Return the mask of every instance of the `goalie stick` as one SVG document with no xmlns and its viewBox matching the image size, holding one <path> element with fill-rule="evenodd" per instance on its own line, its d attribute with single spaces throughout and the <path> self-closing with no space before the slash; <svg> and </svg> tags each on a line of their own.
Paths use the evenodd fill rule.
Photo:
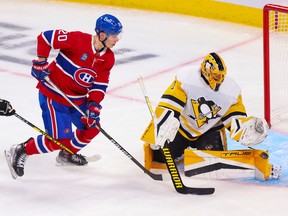
<svg viewBox="0 0 288 216">
<path fill-rule="evenodd" d="M 184 185 L 182 181 L 177 168 L 175 165 L 174 160 L 170 161 L 169 160 L 170 155 L 166 153 L 164 156 L 165 156 L 168 168 L 169 167 L 170 167 L 169 171 L 176 191 L 182 194 L 191 194 L 200 195 L 213 194 L 215 190 L 214 188 L 189 188 Z M 115 145 L 129 158 L 148 175 L 155 180 L 164 180 L 163 175 L 161 174 L 155 174 L 146 169 L 142 164 L 141 164 L 128 152 L 115 140 L 106 132 L 100 127 L 101 126 L 96 125 L 97 129 L 105 136 Z M 54 89 L 56 91 L 60 94 L 78 111 L 84 116 L 86 116 L 86 114 L 75 104 L 67 97 L 65 93 L 60 90 L 48 77 L 45 77 L 45 79 Z M 176 169 L 174 170 L 172 166 L 171 166 L 173 163 Z M 170 153 L 169 149 L 168 149 L 167 153 Z"/>
<path fill-rule="evenodd" d="M 103 129 L 100 126 L 96 125 L 97 129 L 107 138 L 109 139 L 111 143 L 112 143 L 131 160 L 141 169 L 148 175 L 153 179 L 156 180 L 160 181 L 167 180 L 164 175 L 160 174 L 156 174 L 151 172 L 148 170 L 138 161 L 124 148 L 115 140 Z M 67 97 L 65 93 L 60 90 L 49 78 L 49 77 L 46 76 L 45 79 L 54 89 L 56 91 L 63 96 L 66 100 L 68 102 L 79 112 L 84 116 L 86 116 L 86 114 L 74 103 Z"/>
<path fill-rule="evenodd" d="M 170 148 L 164 147 L 168 144 L 168 140 L 167 140 L 163 148 L 160 149 L 165 160 L 166 165 L 172 180 L 175 190 L 179 193 L 184 194 L 205 195 L 213 194 L 215 192 L 215 188 L 202 188 L 188 187 L 184 185 L 178 170 L 177 165 L 176 165 L 169 149 Z M 149 109 L 151 115 L 153 119 L 156 118 L 152 105 L 147 93 L 146 89 L 144 85 L 144 82 L 141 76 L 138 79 L 139 82 L 147 105 Z"/>
</svg>

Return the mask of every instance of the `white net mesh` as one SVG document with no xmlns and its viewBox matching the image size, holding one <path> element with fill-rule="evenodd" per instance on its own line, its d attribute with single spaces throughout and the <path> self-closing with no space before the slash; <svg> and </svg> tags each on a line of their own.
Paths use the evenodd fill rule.
<svg viewBox="0 0 288 216">
<path fill-rule="evenodd" d="M 271 113 L 270 111 L 271 120 L 271 124 L 275 124 L 281 120 L 288 118 L 288 9 L 287 13 L 279 12 L 270 10 L 269 15 L 269 27 L 270 53 L 270 105 Z"/>
</svg>

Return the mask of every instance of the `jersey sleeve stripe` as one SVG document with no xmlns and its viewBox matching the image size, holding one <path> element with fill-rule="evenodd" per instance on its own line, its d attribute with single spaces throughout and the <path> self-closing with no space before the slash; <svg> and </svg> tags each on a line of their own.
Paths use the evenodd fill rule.
<svg viewBox="0 0 288 216">
<path fill-rule="evenodd" d="M 164 107 L 162 108 L 170 109 L 176 112 L 177 116 L 179 116 L 182 110 L 181 106 L 180 108 L 176 106 L 171 105 L 173 104 L 162 102 L 160 102 L 159 105 L 159 107 Z"/>
<path fill-rule="evenodd" d="M 96 90 L 101 91 L 105 94 L 106 94 L 106 92 L 108 85 L 109 84 L 105 83 L 94 82 L 90 91 Z"/>
<path fill-rule="evenodd" d="M 231 122 L 232 118 L 240 118 L 247 117 L 246 113 L 244 112 L 232 112 L 228 114 L 221 118 L 221 120 L 226 127 L 227 127 L 227 125 Z"/>
<path fill-rule="evenodd" d="M 52 46 L 54 37 L 54 31 L 52 30 L 48 30 L 50 31 L 46 31 L 42 33 L 42 36 L 43 38 L 46 42 L 48 44 L 53 48 L 53 44 Z"/>
<path fill-rule="evenodd" d="M 179 106 L 184 107 L 185 106 L 185 102 L 184 102 L 173 96 L 168 94 L 164 94 L 163 96 L 162 94 L 161 100 L 169 100 L 174 102 L 175 103 L 179 104 Z"/>
<path fill-rule="evenodd" d="M 247 117 L 246 113 L 244 112 L 233 112 L 229 113 L 229 114 L 222 117 L 222 122 L 225 121 L 226 121 L 231 118 L 233 117 L 234 118 Z"/>
<path fill-rule="evenodd" d="M 58 56 L 56 57 L 56 61 L 57 65 L 58 65 L 62 68 L 65 73 L 69 73 L 71 77 L 73 77 L 73 73 L 79 68 L 79 66 L 75 64 L 70 60 L 62 53 L 60 52 Z"/>
<path fill-rule="evenodd" d="M 172 101 L 161 100 L 159 103 L 159 106 L 168 107 L 166 108 L 172 109 L 180 113 L 181 113 L 183 109 L 182 105 L 181 107 L 178 103 L 175 103 Z"/>
</svg>

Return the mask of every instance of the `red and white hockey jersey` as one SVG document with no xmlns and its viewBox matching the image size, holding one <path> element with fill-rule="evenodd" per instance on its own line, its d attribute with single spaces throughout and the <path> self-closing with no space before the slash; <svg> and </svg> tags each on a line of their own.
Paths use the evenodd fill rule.
<svg viewBox="0 0 288 216">
<path fill-rule="evenodd" d="M 111 49 L 105 48 L 99 52 L 96 52 L 93 43 L 93 36 L 89 34 L 77 31 L 73 32 L 68 32 L 64 30 L 49 30 L 41 33 L 37 38 L 37 56 L 48 58 L 50 53 L 51 49 L 59 49 L 58 54 L 53 62 L 49 66 L 51 73 L 49 77 L 73 102 L 79 105 L 87 99 L 88 94 L 88 101 L 94 101 L 100 104 L 104 97 L 108 86 L 110 72 L 115 62 L 114 54 Z M 50 87 L 48 83 L 44 82 L 39 82 L 37 86 L 44 95 L 58 102 L 69 106 L 70 104 Z"/>
</svg>

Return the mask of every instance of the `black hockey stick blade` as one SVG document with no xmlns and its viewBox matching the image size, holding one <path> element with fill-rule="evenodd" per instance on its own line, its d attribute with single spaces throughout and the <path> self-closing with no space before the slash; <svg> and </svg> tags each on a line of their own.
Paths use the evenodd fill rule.
<svg viewBox="0 0 288 216">
<path fill-rule="evenodd" d="M 157 174 L 153 173 L 148 170 L 138 161 L 123 147 L 107 133 L 104 129 L 99 126 L 97 126 L 97 127 L 103 135 L 107 138 L 119 149 L 130 159 L 141 169 L 153 179 L 156 180 L 161 181 L 165 180 L 164 176 L 161 174 Z"/>
<path fill-rule="evenodd" d="M 170 175 L 175 189 L 178 193 L 184 194 L 203 195 L 209 195 L 214 193 L 215 192 L 215 188 L 204 188 L 188 187 L 184 185 L 180 175 L 178 169 L 170 152 L 169 148 L 165 147 L 164 146 L 161 150 L 162 153 Z"/>
<path fill-rule="evenodd" d="M 203 188 L 189 187 L 182 185 L 185 186 L 181 189 L 177 189 L 179 190 L 176 189 L 177 193 L 178 192 L 182 194 L 186 194 L 199 195 L 210 195 L 214 193 L 215 192 L 215 188 Z"/>
</svg>

